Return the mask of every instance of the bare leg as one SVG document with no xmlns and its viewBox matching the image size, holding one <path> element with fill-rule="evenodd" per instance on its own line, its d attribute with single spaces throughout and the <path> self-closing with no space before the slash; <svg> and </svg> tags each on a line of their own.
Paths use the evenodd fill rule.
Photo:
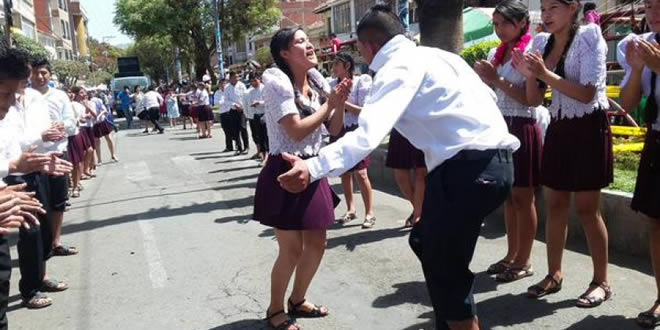
<svg viewBox="0 0 660 330">
<path fill-rule="evenodd" d="M 414 215 L 413 224 L 418 222 L 421 219 L 423 202 L 424 199 L 426 178 L 427 172 L 426 168 L 416 168 L 414 176 L 415 176 L 414 196 L 414 209 L 413 213 Z"/>
<path fill-rule="evenodd" d="M 94 164 L 98 163 L 102 163 L 101 150 L 100 145 L 101 143 L 100 138 L 94 138 L 94 142 L 96 147 L 95 151 L 96 157 L 96 161 Z"/>
<path fill-rule="evenodd" d="M 56 247 L 60 245 L 61 230 L 63 222 L 63 218 L 64 212 L 53 212 L 53 232 L 54 230 L 53 239 L 53 247 Z"/>
<path fill-rule="evenodd" d="M 111 133 L 107 135 L 106 134 L 105 138 L 109 151 L 111 155 L 111 159 L 116 161 L 119 159 L 116 157 L 114 144 L 113 137 L 113 133 Z"/>
<path fill-rule="evenodd" d="M 538 221 L 535 204 L 535 192 L 533 187 L 522 187 L 520 188 L 513 188 L 512 196 L 513 206 L 515 210 L 517 221 L 517 241 L 518 243 L 517 254 L 512 266 L 516 269 L 530 265 L 531 252 L 536 235 Z"/>
<path fill-rule="evenodd" d="M 410 171 L 406 169 L 394 169 L 394 176 L 398 186 L 401 192 L 406 199 L 410 201 L 411 204 L 414 208 L 414 192 L 410 177 Z"/>
<path fill-rule="evenodd" d="M 369 180 L 367 168 L 357 171 L 357 180 L 360 187 L 360 191 L 362 196 L 365 207 L 365 213 L 366 217 L 370 217 L 374 215 L 373 204 L 373 192 L 370 180 Z"/>
<path fill-rule="evenodd" d="M 352 174 L 353 173 L 349 172 L 341 176 L 342 185 L 347 206 L 347 212 L 352 214 L 356 213 L 355 203 L 353 197 L 353 185 Z"/>
<path fill-rule="evenodd" d="M 508 263 L 512 263 L 516 257 L 518 252 L 518 221 L 516 215 L 515 208 L 513 202 L 513 197 L 509 196 L 505 203 L 505 224 L 507 240 L 507 253 L 503 260 L 507 261 Z"/>
<path fill-rule="evenodd" d="M 303 233 L 299 231 L 287 231 L 275 229 L 275 233 L 278 243 L 279 249 L 279 253 L 272 269 L 271 278 L 271 298 L 270 305 L 267 312 L 272 313 L 278 312 L 284 309 L 285 294 L 294 270 L 301 259 L 303 251 Z M 283 314 L 272 318 L 271 323 L 275 325 L 282 323 L 287 319 L 287 315 Z"/>
<path fill-rule="evenodd" d="M 292 303 L 297 304 L 303 300 L 312 281 L 317 271 L 325 251 L 326 245 L 326 231 L 303 231 L 303 251 L 296 269 L 295 278 L 292 293 L 290 299 Z M 311 311 L 314 307 L 313 303 L 308 302 L 297 308 L 302 311 Z M 327 310 L 324 312 L 327 314 Z"/>
</svg>

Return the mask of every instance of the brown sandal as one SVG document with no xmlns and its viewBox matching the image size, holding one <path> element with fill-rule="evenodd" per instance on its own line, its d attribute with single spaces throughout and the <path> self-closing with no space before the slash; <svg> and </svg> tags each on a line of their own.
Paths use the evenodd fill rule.
<svg viewBox="0 0 660 330">
<path fill-rule="evenodd" d="M 610 286 L 604 283 L 591 282 L 588 289 L 585 293 L 578 297 L 576 304 L 577 307 L 586 308 L 592 308 L 600 306 L 604 302 L 608 300 L 612 297 L 612 291 Z M 589 295 L 599 288 L 605 292 L 605 297 L 603 298 Z M 585 303 L 580 301 L 582 300 L 587 302 Z"/>
<path fill-rule="evenodd" d="M 534 272 L 530 264 L 526 266 L 522 267 L 509 268 L 505 271 L 496 275 L 496 281 L 504 283 L 508 283 L 512 282 L 528 277 L 533 276 Z"/>
<path fill-rule="evenodd" d="M 303 311 L 298 309 L 307 301 L 304 298 L 300 303 L 294 304 L 289 298 L 288 303 L 288 309 L 289 313 L 292 317 L 307 318 L 320 318 L 328 316 L 329 312 L 327 308 L 323 306 L 319 305 L 315 305 L 311 311 Z"/>
<path fill-rule="evenodd" d="M 275 325 L 269 321 L 275 317 L 282 314 L 286 314 L 284 310 L 278 311 L 280 312 L 269 314 L 267 311 L 265 320 L 267 321 L 269 328 L 277 330 L 289 330 L 296 329 L 300 329 L 300 327 L 296 322 L 291 319 L 287 318 L 286 320 L 279 324 Z"/>
<path fill-rule="evenodd" d="M 503 259 L 493 264 L 488 267 L 487 272 L 490 275 L 494 275 L 502 273 L 509 269 L 512 263 L 504 259 Z"/>
<path fill-rule="evenodd" d="M 561 279 L 558 281 L 551 275 L 546 275 L 545 279 L 550 281 L 552 285 L 547 289 L 546 289 L 538 284 L 532 286 L 528 288 L 527 294 L 528 298 L 537 299 L 543 297 L 547 295 L 556 293 L 561 291 L 563 279 Z"/>
</svg>

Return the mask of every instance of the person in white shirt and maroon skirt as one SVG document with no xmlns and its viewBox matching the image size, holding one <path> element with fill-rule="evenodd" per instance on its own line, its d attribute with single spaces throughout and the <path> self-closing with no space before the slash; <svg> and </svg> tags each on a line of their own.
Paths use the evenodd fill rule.
<svg viewBox="0 0 660 330">
<path fill-rule="evenodd" d="M 546 187 L 545 193 L 548 211 L 546 234 L 548 258 L 548 274 L 542 281 L 528 289 L 528 297 L 537 298 L 560 291 L 563 286 L 562 257 L 565 245 L 570 202 L 572 194 L 576 210 L 585 232 L 593 264 L 593 276 L 586 291 L 576 299 L 576 306 L 586 308 L 598 306 L 611 297 L 612 292 L 608 282 L 608 235 L 600 209 L 600 191 L 613 181 L 613 165 L 612 136 L 606 112 L 609 106 L 606 93 L 606 62 L 607 46 L 599 26 L 593 24 L 581 26 L 577 23 L 579 0 L 541 0 L 542 18 L 549 33 L 538 34 L 533 41 L 532 51 L 524 54 L 518 49 L 514 55 L 514 65 L 526 78 L 526 97 L 534 104 L 541 104 L 548 84 L 552 89 L 551 122 L 547 129 L 543 151 L 541 170 L 541 184 Z"/>
<path fill-rule="evenodd" d="M 318 63 L 314 49 L 304 31 L 299 28 L 283 28 L 274 35 L 271 42 L 271 53 L 278 68 L 272 68 L 265 71 L 263 75 L 266 106 L 265 115 L 270 147 L 270 155 L 257 181 L 254 206 L 254 218 L 263 224 L 274 228 L 279 248 L 279 253 L 271 272 L 271 301 L 266 313 L 269 324 L 274 329 L 295 330 L 301 328 L 290 318 L 301 317 L 326 317 L 329 313 L 328 308 L 308 302 L 305 296 L 323 256 L 326 245 L 326 231 L 334 222 L 334 209 L 340 200 L 329 186 L 327 179 L 321 179 L 294 193 L 284 190 L 278 182 L 278 176 L 291 169 L 283 154 L 294 154 L 304 158 L 315 157 L 321 148 L 325 131 L 324 123 L 329 122 L 329 131 L 336 134 L 343 124 L 343 105 L 350 89 L 350 81 L 343 82 L 333 91 L 319 72 L 314 69 Z M 286 290 L 295 270 L 295 274 L 292 292 L 287 304 L 289 316 L 285 312 L 284 303 Z"/>
<path fill-rule="evenodd" d="M 357 33 L 359 50 L 375 74 L 371 91 L 362 109 L 360 116 L 362 125 L 335 142 L 321 149 L 317 156 L 305 160 L 289 154 L 282 155 L 293 168 L 278 178 L 281 185 L 290 192 L 298 192 L 321 181 L 324 177 L 341 175 L 354 166 L 376 148 L 393 127 L 424 153 L 429 173 L 427 177 L 421 220 L 414 226 L 409 239 L 410 245 L 421 262 L 434 310 L 437 329 L 479 329 L 472 289 L 475 278 L 469 267 L 484 218 L 501 205 L 510 193 L 513 179 L 512 153 L 521 144 L 510 132 L 497 106 L 494 94 L 465 61 L 457 55 L 434 48 L 418 47 L 404 36 L 404 30 L 397 16 L 387 6 L 377 5 L 368 10 L 359 22 Z"/>
<path fill-rule="evenodd" d="M 660 52 L 657 45 L 660 39 L 660 1 L 654 0 L 647 0 L 645 4 L 646 18 L 652 32 L 641 35 L 632 34 L 623 39 L 619 44 L 617 55 L 619 63 L 625 71 L 625 75 L 621 85 L 621 106 L 628 111 L 632 111 L 639 105 L 642 95 L 648 97 L 645 110 L 647 129 L 646 138 L 640 161 L 635 189 L 631 205 L 632 209 L 647 216 L 649 222 L 650 254 L 656 282 L 657 295 L 655 301 L 650 309 L 639 314 L 636 320 L 639 325 L 646 328 L 653 328 L 660 325 L 660 119 L 658 105 L 660 101 L 660 89 L 657 75 L 660 71 Z"/>
</svg>

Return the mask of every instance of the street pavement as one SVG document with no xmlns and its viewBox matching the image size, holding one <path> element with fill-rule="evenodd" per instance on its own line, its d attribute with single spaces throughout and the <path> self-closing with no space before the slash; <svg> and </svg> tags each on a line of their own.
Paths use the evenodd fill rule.
<svg viewBox="0 0 660 330">
<path fill-rule="evenodd" d="M 138 129 L 120 131 L 117 137 L 119 163 L 103 163 L 96 179 L 84 182 L 84 190 L 65 215 L 63 242 L 80 248 L 79 256 L 54 257 L 48 264 L 48 275 L 71 285 L 68 291 L 50 294 L 55 304 L 43 310 L 28 310 L 21 307 L 18 292 L 19 275 L 15 243 L 12 247 L 13 266 L 9 319 L 11 329 L 218 329 L 267 329 L 263 319 L 269 300 L 269 275 L 277 250 L 273 230 L 251 220 L 255 184 L 260 168 L 257 162 L 220 151 L 225 147 L 221 131 L 216 124 L 213 139 L 198 140 L 193 130 L 169 129 L 162 135 L 142 135 Z M 371 230 L 361 230 L 359 221 L 330 229 L 327 250 L 323 262 L 307 296 L 310 301 L 328 306 L 332 315 L 320 320 L 299 320 L 304 329 L 433 329 L 433 315 L 420 266 L 407 244 L 408 230 L 402 229 L 403 221 L 411 211 L 409 204 L 394 192 L 375 190 L 376 227 Z M 546 271 L 545 245 L 538 240 L 534 246 L 533 261 L 537 274 L 532 278 L 509 284 L 498 284 L 483 272 L 489 265 L 505 255 L 506 245 L 501 219 L 491 218 L 484 226 L 472 266 L 478 280 L 475 289 L 482 329 L 636 329 L 634 317 L 653 302 L 656 293 L 648 259 L 613 254 L 610 277 L 615 297 L 596 309 L 587 310 L 574 307 L 574 299 L 585 290 L 591 279 L 591 262 L 582 245 L 566 250 L 564 290 L 539 301 L 528 300 L 524 295 L 527 287 L 542 279 Z M 336 211 L 338 217 L 346 210 L 343 202 Z M 342 189 L 335 178 L 332 183 L 337 192 Z M 110 159 L 103 141 L 104 161 Z"/>
</svg>

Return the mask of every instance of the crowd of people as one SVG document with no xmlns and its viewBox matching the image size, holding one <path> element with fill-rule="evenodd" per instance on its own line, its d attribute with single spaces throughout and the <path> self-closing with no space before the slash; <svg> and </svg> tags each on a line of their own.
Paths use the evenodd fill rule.
<svg viewBox="0 0 660 330">
<path fill-rule="evenodd" d="M 395 178 L 413 210 L 405 222 L 411 230 L 408 244 L 420 261 L 434 311 L 437 329 L 480 329 L 472 290 L 475 278 L 469 267 L 484 218 L 504 203 L 508 253 L 486 270 L 499 282 L 513 282 L 535 275 L 530 256 L 538 224 L 535 202 L 537 187 L 544 186 L 547 206 L 547 276 L 527 289 L 527 297 L 537 299 L 562 291 L 562 257 L 566 241 L 569 205 L 572 199 L 587 237 L 594 272 L 583 294 L 576 298 L 576 307 L 595 308 L 613 297 L 608 275 L 608 233 L 599 207 L 600 191 L 613 181 L 612 135 L 607 117 L 606 66 L 607 45 L 592 16 L 579 25 L 580 0 L 541 0 L 542 18 L 546 32 L 531 36 L 528 8 L 520 1 L 504 0 L 494 9 L 493 26 L 502 44 L 472 68 L 457 55 L 434 48 L 418 46 L 406 37 L 398 17 L 387 6 L 377 5 L 367 10 L 357 26 L 358 47 L 371 73 L 355 75 L 355 60 L 345 52 L 336 54 L 330 81 L 316 70 L 319 60 L 303 28 L 283 28 L 274 35 L 269 46 L 276 66 L 250 77 L 249 90 L 234 71 L 220 81 L 214 94 L 205 82 L 189 87 L 174 86 L 125 87 L 116 97 L 130 129 L 134 112 L 146 129 L 162 134 L 161 115 L 175 128 L 179 117 L 196 127 L 198 139 L 211 138 L 214 115 L 210 103 L 219 106 L 221 127 L 225 136 L 225 153 L 249 154 L 249 128 L 256 151 L 252 158 L 262 161 L 254 198 L 254 219 L 275 229 L 279 251 L 271 272 L 271 295 L 266 317 L 270 328 L 289 330 L 301 329 L 295 317 L 327 317 L 330 308 L 309 302 L 305 296 L 324 256 L 327 229 L 337 221 L 333 210 L 341 201 L 328 184 L 327 176 L 341 176 L 348 211 L 338 219 L 341 224 L 357 219 L 352 183 L 357 180 L 365 207 L 363 229 L 377 225 L 368 173 L 369 155 L 390 134 L 386 165 L 395 169 Z M 6 234 L 19 227 L 18 253 L 21 277 L 19 287 L 24 306 L 41 309 L 53 303 L 45 293 L 66 290 L 69 286 L 46 273 L 46 263 L 52 255 L 75 255 L 79 250 L 61 243 L 61 228 L 69 197 L 80 197 L 81 181 L 92 179 L 100 160 L 100 140 L 105 138 L 113 161 L 117 161 L 112 135 L 116 128 L 106 98 L 76 86 L 66 92 L 49 87 L 51 69 L 47 59 L 31 59 L 21 50 L 0 45 L 0 233 L 0 329 L 6 328 L 11 261 Z M 618 46 L 618 59 L 625 72 L 621 95 L 623 109 L 633 110 L 646 95 L 647 134 L 631 208 L 649 217 L 652 261 L 660 293 L 660 141 L 657 82 L 660 67 L 660 0 L 645 0 L 646 17 L 651 33 L 627 36 Z M 660 324 L 660 298 L 637 318 L 638 325 L 652 328 Z M 545 130 L 537 113 L 549 110 L 552 120 Z M 553 90 L 548 110 L 541 106 L 548 86 Z M 293 277 L 293 286 L 288 300 L 285 295 Z"/>
</svg>

